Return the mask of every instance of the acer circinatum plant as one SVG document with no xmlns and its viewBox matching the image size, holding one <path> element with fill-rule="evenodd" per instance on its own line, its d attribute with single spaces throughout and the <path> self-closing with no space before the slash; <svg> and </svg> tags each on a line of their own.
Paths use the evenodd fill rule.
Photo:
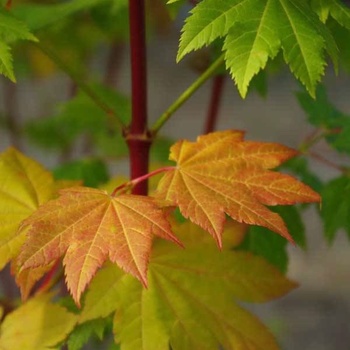
<svg viewBox="0 0 350 350">
<path fill-rule="evenodd" d="M 271 350 L 279 348 L 273 335 L 254 315 L 244 309 L 238 302 L 265 302 L 281 297 L 297 286 L 285 276 L 286 260 L 276 258 L 278 252 L 284 256 L 287 241 L 303 245 L 302 225 L 299 213 L 305 207 L 289 207 L 298 203 L 318 203 L 322 200 L 316 189 L 324 194 L 322 216 L 327 237 L 332 241 L 338 228 L 344 227 L 350 231 L 348 194 L 339 200 L 338 192 L 350 192 L 349 169 L 334 164 L 309 150 L 320 140 L 325 140 L 339 152 L 349 152 L 349 117 L 335 108 L 328 100 L 324 88 L 317 86 L 325 70 L 327 53 L 337 69 L 339 64 L 348 70 L 345 36 L 350 37 L 350 8 L 339 0 L 241 0 L 163 1 L 125 0 L 80 0 L 24 3 L 7 0 L 0 3 L 0 73 L 15 82 L 12 51 L 14 45 L 14 62 L 21 57 L 31 75 L 52 74 L 51 61 L 72 79 L 71 97 L 53 117 L 20 123 L 12 106 L 16 93 L 13 85 L 5 86 L 7 112 L 5 124 L 14 146 L 0 154 L 0 268 L 11 265 L 11 273 L 21 292 L 22 303 L 18 304 L 11 291 L 3 293 L 1 306 L 0 350 L 81 349 L 93 335 L 108 343 L 110 332 L 114 334 L 109 349 L 136 350 L 250 349 Z M 263 70 L 271 63 L 279 67 L 283 60 L 307 91 L 298 93 L 298 98 L 316 129 L 297 151 L 277 143 L 244 140 L 243 130 L 215 131 L 225 69 L 229 72 L 243 98 L 247 95 L 250 84 L 258 89 L 264 82 Z M 150 126 L 147 114 L 147 87 L 146 18 L 151 26 L 174 17 L 188 6 L 192 7 L 183 25 L 177 59 L 181 60 L 189 52 L 208 46 L 211 62 L 188 89 Z M 157 166 L 150 164 L 150 151 L 153 144 L 163 152 L 171 142 L 158 136 L 162 127 L 185 102 L 209 79 L 213 79 L 212 99 L 205 125 L 206 134 L 198 137 L 196 141 L 180 140 L 171 144 L 168 161 L 158 159 Z M 118 69 L 118 52 L 122 49 L 130 36 L 131 112 L 129 116 L 129 100 L 111 88 Z M 94 55 L 97 45 L 107 41 L 111 48 L 104 83 L 93 84 L 87 81 L 84 60 Z M 20 152 L 23 141 L 28 139 L 59 152 L 63 162 L 52 171 Z M 307 167 L 307 156 L 315 157 L 340 170 L 341 176 L 324 185 Z M 131 180 L 108 176 L 104 161 L 107 156 L 115 159 L 128 153 Z M 79 139 L 87 145 L 87 155 L 104 154 L 105 158 L 83 159 L 68 162 Z M 71 42 L 62 42 L 62 32 L 72 33 Z M 6 269 L 1 276 L 5 285 L 11 277 Z"/>
</svg>

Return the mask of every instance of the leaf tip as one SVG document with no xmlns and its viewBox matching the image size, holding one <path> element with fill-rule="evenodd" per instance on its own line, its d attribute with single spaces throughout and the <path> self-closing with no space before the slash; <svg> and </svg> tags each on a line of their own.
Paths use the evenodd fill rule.
<svg viewBox="0 0 350 350">
<path fill-rule="evenodd" d="M 245 99 L 247 95 L 248 89 L 248 85 L 244 85 L 244 86 L 237 85 L 237 88 L 240 95 L 242 99 Z"/>
<path fill-rule="evenodd" d="M 291 235 L 287 229 L 284 229 L 286 230 L 282 230 L 284 231 L 279 233 L 289 242 L 294 246 L 296 246 L 295 240 L 294 239 Z"/>
<path fill-rule="evenodd" d="M 171 235 L 170 237 L 169 235 L 169 240 L 176 244 L 177 245 L 181 248 L 185 248 L 185 247 L 181 240 L 179 239 L 175 235 Z"/>
<path fill-rule="evenodd" d="M 223 245 L 221 235 L 217 235 L 214 237 L 217 245 L 220 251 L 222 251 L 223 247 Z"/>
<path fill-rule="evenodd" d="M 179 50 L 176 57 L 176 62 L 177 64 L 182 60 L 183 56 L 183 54 L 179 51 L 181 50 Z"/>
<path fill-rule="evenodd" d="M 144 276 L 143 273 L 141 276 L 141 274 L 138 276 L 137 276 L 141 283 L 143 287 L 147 289 L 148 287 L 147 272 Z"/>
</svg>

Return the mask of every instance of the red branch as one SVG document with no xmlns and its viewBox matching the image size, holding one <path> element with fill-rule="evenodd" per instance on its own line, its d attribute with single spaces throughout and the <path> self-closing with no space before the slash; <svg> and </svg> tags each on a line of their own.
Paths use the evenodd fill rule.
<svg viewBox="0 0 350 350">
<path fill-rule="evenodd" d="M 131 57 L 132 93 L 132 119 L 130 127 L 126 130 L 125 135 L 128 145 L 130 153 L 130 171 L 132 179 L 140 177 L 148 172 L 149 152 L 152 140 L 147 129 L 147 68 L 145 34 L 145 7 L 144 0 L 129 0 L 130 37 Z M 148 183 L 145 181 L 140 183 L 133 188 L 133 194 L 147 195 L 148 189 Z"/>
</svg>

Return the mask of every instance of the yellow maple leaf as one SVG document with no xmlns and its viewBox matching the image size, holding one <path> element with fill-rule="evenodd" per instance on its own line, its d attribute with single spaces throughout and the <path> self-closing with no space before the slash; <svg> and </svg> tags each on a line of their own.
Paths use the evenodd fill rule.
<svg viewBox="0 0 350 350">
<path fill-rule="evenodd" d="M 283 221 L 279 215 L 269 210 L 265 205 L 292 204 L 300 202 L 315 202 L 320 201 L 320 196 L 310 188 L 291 176 L 269 170 L 280 165 L 284 161 L 296 155 L 296 151 L 279 144 L 247 141 L 243 140 L 243 131 L 225 131 L 213 133 L 199 137 L 195 143 L 184 140 L 177 142 L 171 149 L 170 159 L 176 162 L 178 166 L 164 175 L 159 184 L 157 197 L 169 201 L 173 204 L 178 206 L 184 216 L 211 233 L 221 247 L 221 237 L 226 213 L 236 220 L 247 224 L 264 226 L 280 234 L 292 242 L 292 239 Z"/>
<path fill-rule="evenodd" d="M 46 294 L 34 298 L 22 305 L 14 311 L 7 315 L 1 326 L 0 337 L 0 350 L 46 350 L 51 349 L 66 338 L 67 334 L 72 330 L 77 320 L 77 316 L 69 312 L 64 308 L 50 302 L 50 295 Z"/>
<path fill-rule="evenodd" d="M 153 249 L 148 272 L 149 284 L 147 290 L 129 276 L 124 274 L 114 266 L 110 265 L 101 270 L 92 283 L 86 297 L 86 302 L 79 319 L 80 322 L 106 316 L 115 310 L 114 323 L 114 330 L 116 341 L 123 349 L 136 350 L 168 350 L 169 346 L 174 350 L 209 350 L 222 348 L 226 349 L 259 350 L 277 350 L 278 346 L 271 332 L 252 314 L 239 305 L 240 302 L 266 302 L 282 296 L 294 289 L 297 285 L 288 279 L 263 259 L 247 252 L 230 250 L 228 246 L 219 252 L 213 240 L 208 240 L 202 229 L 186 221 L 183 225 L 175 225 L 174 230 L 188 249 L 181 250 L 165 241 L 156 239 Z M 234 233 L 233 226 L 225 235 Z"/>
<path fill-rule="evenodd" d="M 35 161 L 25 156 L 13 148 L 10 148 L 0 155 L 0 256 L 0 269 L 2 269 L 7 262 L 18 254 L 19 250 L 25 239 L 25 234 L 17 235 L 17 229 L 21 221 L 26 218 L 31 214 L 43 203 L 52 198 L 55 189 L 53 177 L 45 168 Z"/>
</svg>

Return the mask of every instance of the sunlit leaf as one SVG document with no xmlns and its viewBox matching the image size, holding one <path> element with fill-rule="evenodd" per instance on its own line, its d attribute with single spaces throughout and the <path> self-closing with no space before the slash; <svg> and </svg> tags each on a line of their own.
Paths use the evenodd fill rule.
<svg viewBox="0 0 350 350">
<path fill-rule="evenodd" d="M 278 144 L 247 141 L 243 141 L 243 133 L 235 131 L 227 131 L 214 133 L 199 137 L 196 142 L 190 142 L 185 140 L 177 142 L 171 149 L 170 159 L 178 163 L 173 171 L 168 171 L 161 180 L 158 187 L 158 197 L 169 201 L 178 206 L 183 216 L 189 219 L 211 233 L 219 245 L 221 245 L 221 236 L 225 219 L 225 213 L 237 221 L 252 225 L 264 226 L 288 239 L 292 240 L 284 223 L 280 216 L 270 211 L 265 205 L 288 205 L 300 202 L 313 202 L 321 200 L 319 195 L 305 185 L 288 175 L 268 170 L 279 165 L 296 154 L 294 150 Z"/>
<path fill-rule="evenodd" d="M 80 187 L 60 191 L 61 195 L 58 199 L 50 201 L 41 207 L 23 223 L 22 230 L 28 230 L 28 238 L 18 259 L 25 269 L 46 265 L 64 255 L 63 263 L 65 267 L 67 285 L 75 301 L 79 304 L 80 296 L 100 266 L 108 259 L 116 263 L 126 271 L 137 277 L 143 284 L 147 285 L 146 279 L 148 260 L 154 235 L 170 240 L 177 241 L 172 232 L 164 212 L 151 197 L 128 195 L 110 196 L 105 191 L 89 188 Z"/>
</svg>

